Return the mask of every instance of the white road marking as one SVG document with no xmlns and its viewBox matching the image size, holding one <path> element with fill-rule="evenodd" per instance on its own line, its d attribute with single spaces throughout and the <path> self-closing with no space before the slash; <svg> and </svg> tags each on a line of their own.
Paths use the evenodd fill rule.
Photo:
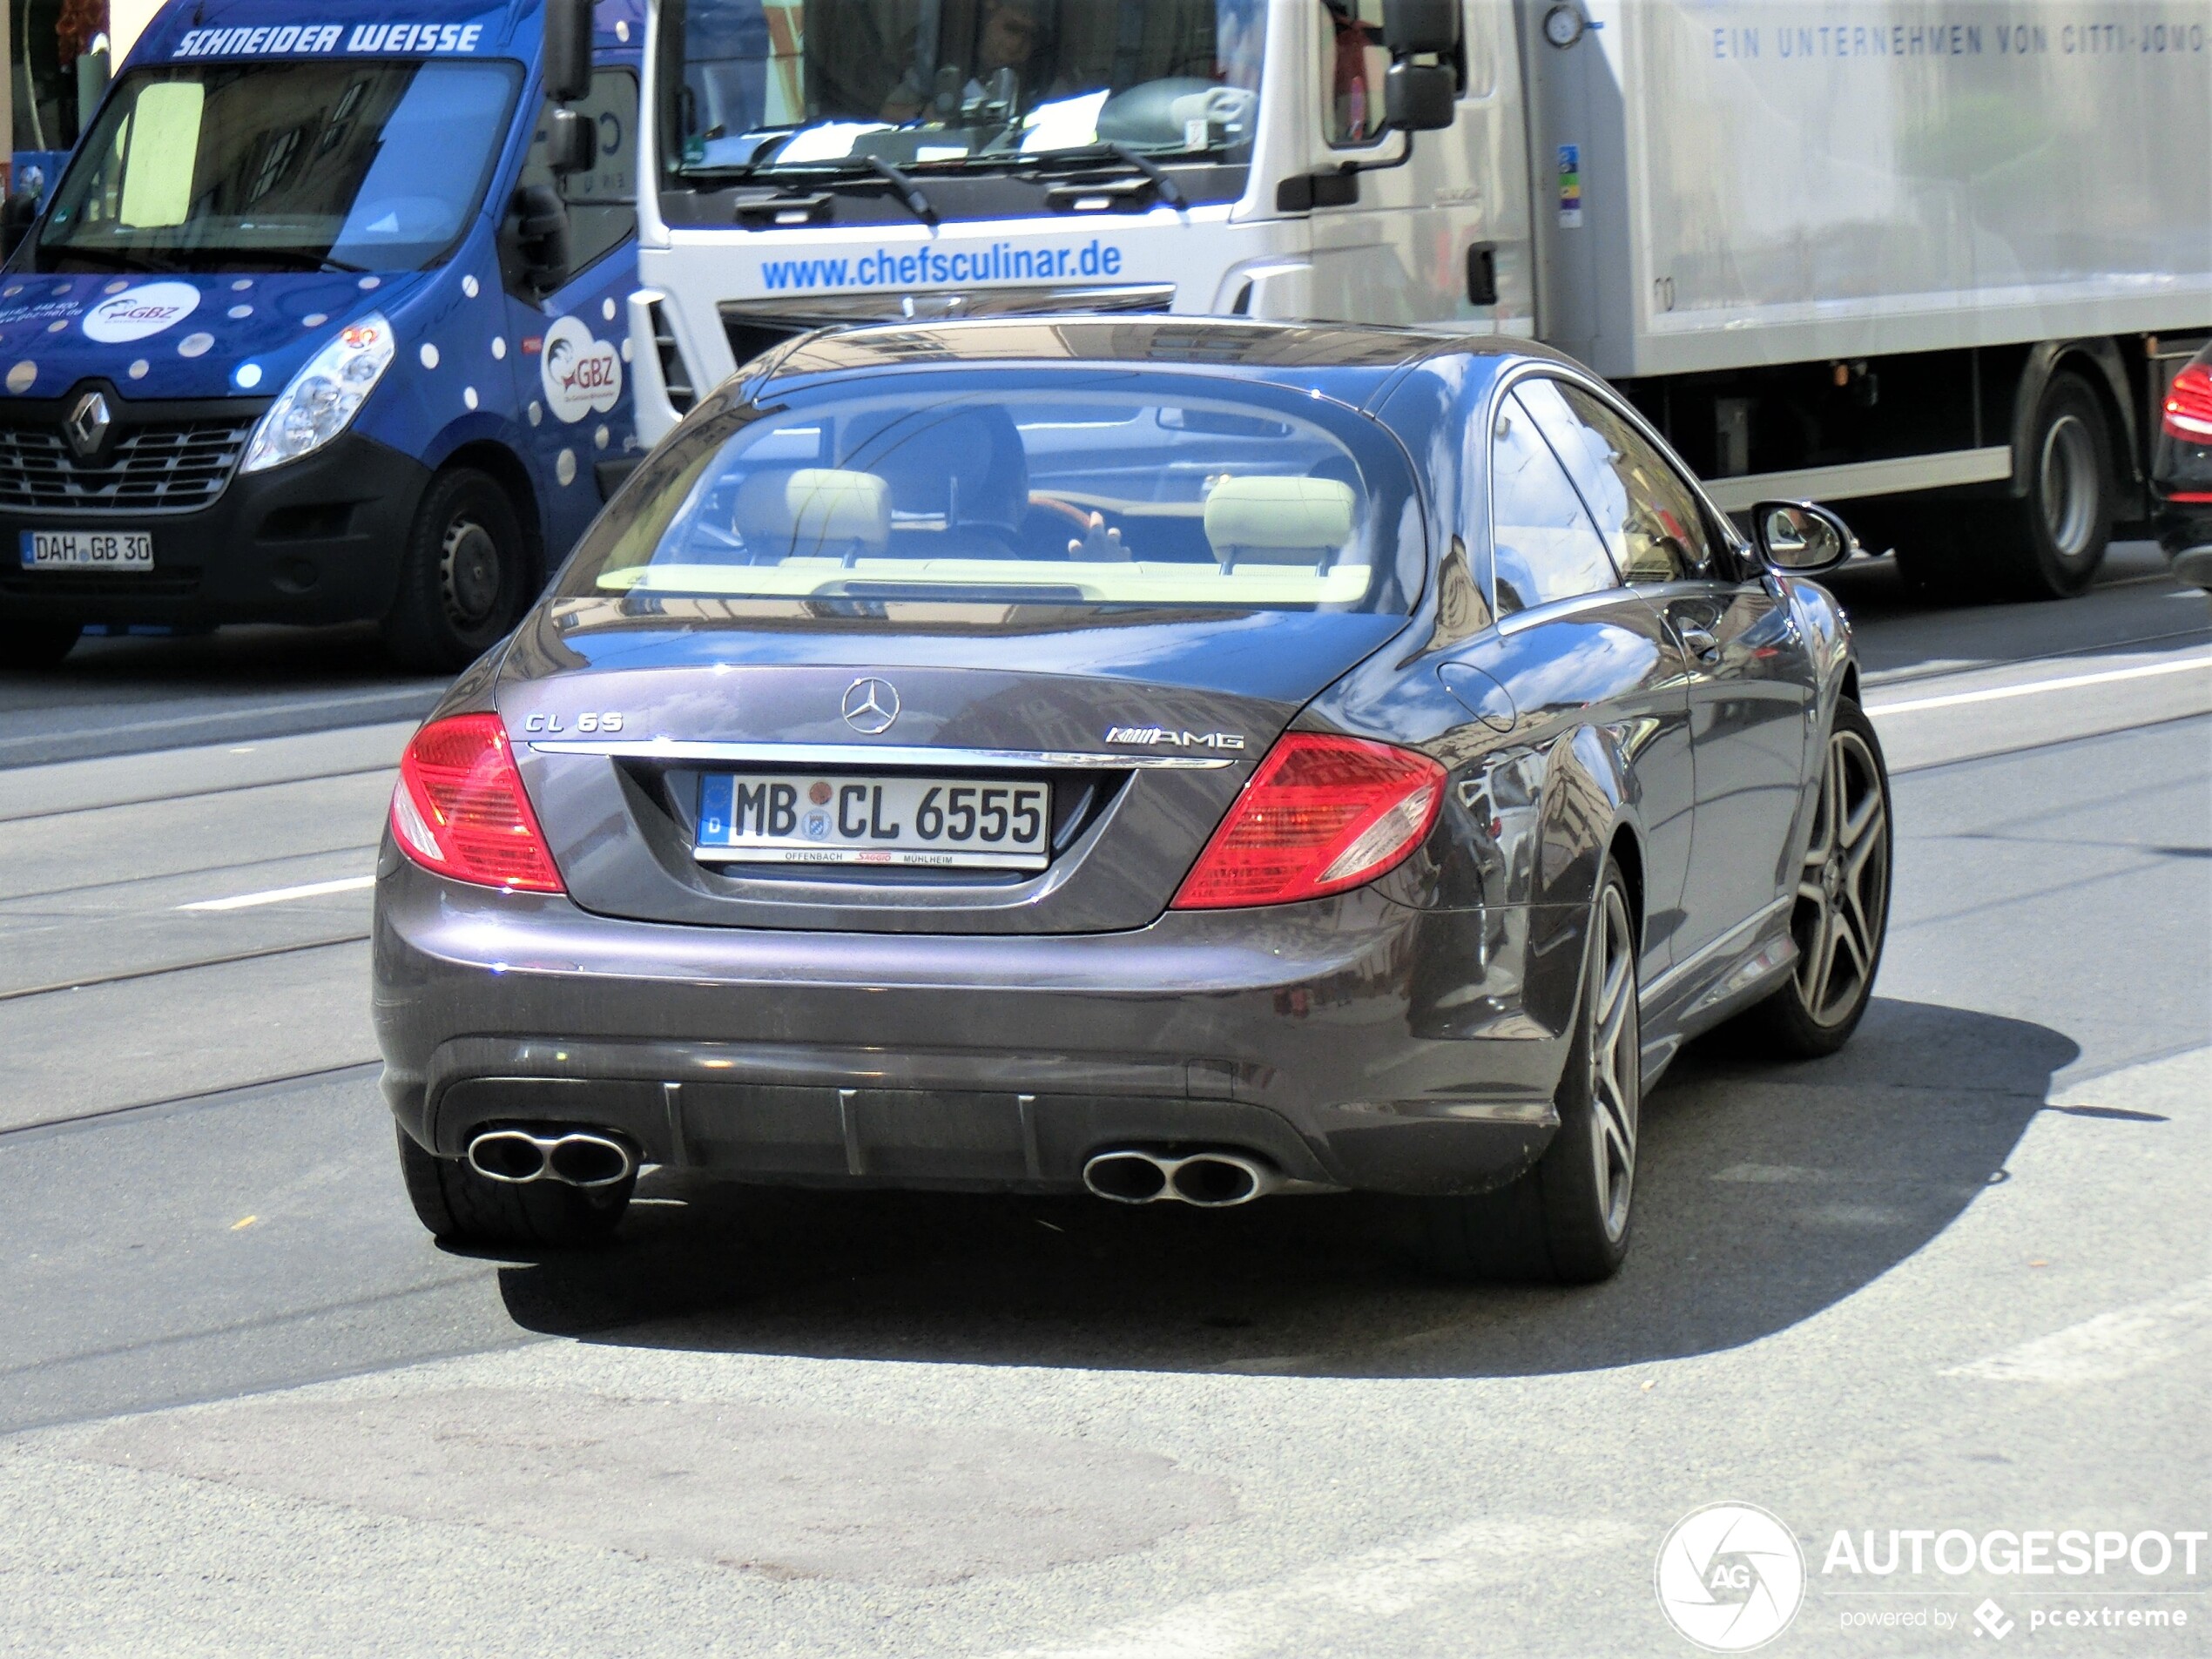
<svg viewBox="0 0 2212 1659">
<path fill-rule="evenodd" d="M 1988 1380 L 2038 1382 L 2066 1386 L 2116 1381 L 2212 1344 L 2212 1278 L 2186 1285 L 2163 1297 L 2103 1314 L 1996 1354 L 1944 1371 L 1939 1374 Z"/>
<path fill-rule="evenodd" d="M 197 901 L 177 907 L 179 910 L 187 912 L 224 912 L 366 889 L 374 886 L 374 875 L 362 875 L 273 889 L 223 898 Z"/>
<path fill-rule="evenodd" d="M 1278 1651 L 1322 1652 L 1339 1635 L 1362 1635 L 1372 1643 L 1375 1626 L 1486 1577 L 1510 1578 L 1536 1561 L 1551 1562 L 1632 1544 L 1641 1534 L 1619 1523 L 1478 1521 L 1440 1534 L 1322 1563 L 1261 1584 L 1196 1598 L 1157 1615 L 1116 1626 L 1067 1645 L 1016 1650 L 1001 1659 L 1238 1659 Z"/>
<path fill-rule="evenodd" d="M 1867 705 L 1868 714 L 1878 717 L 1980 703 L 2195 671 L 2212 671 L 2212 655 L 2197 657 L 1925 698 Z"/>
</svg>

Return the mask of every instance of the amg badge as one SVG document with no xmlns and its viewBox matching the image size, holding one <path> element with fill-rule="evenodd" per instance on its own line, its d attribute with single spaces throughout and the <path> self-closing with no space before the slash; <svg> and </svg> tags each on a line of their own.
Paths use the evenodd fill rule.
<svg viewBox="0 0 2212 1659">
<path fill-rule="evenodd" d="M 1109 729 L 1104 740 L 1110 745 L 1150 745 L 1163 744 L 1239 752 L 1245 746 L 1243 735 L 1221 732 L 1200 733 L 1150 726 L 1116 726 Z"/>
</svg>

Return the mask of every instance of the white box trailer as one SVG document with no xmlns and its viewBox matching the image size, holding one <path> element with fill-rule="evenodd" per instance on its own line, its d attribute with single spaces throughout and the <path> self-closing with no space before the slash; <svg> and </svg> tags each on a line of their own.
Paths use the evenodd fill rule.
<svg viewBox="0 0 2212 1659">
<path fill-rule="evenodd" d="M 1770 495 L 1845 500 L 1871 545 L 1894 545 L 1930 583 L 1995 576 L 2026 591 L 2070 592 L 2086 583 L 2112 526 L 2142 516 L 2144 463 L 2166 378 L 2212 330 L 2212 0 L 657 0 L 651 21 L 638 295 L 631 308 L 642 431 L 655 437 L 741 361 L 799 330 L 873 319 L 1123 310 L 1401 323 L 1548 341 L 1622 385 L 1732 510 Z M 1445 123 L 1418 133 L 1392 129 L 1391 114 Z"/>
</svg>

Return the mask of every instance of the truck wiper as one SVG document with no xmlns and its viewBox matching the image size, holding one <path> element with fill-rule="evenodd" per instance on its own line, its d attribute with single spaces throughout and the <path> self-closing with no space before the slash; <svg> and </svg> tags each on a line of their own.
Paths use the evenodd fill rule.
<svg viewBox="0 0 2212 1659">
<path fill-rule="evenodd" d="M 1187 206 L 1186 199 L 1172 177 L 1156 159 L 1125 142 L 1102 141 L 1095 145 L 1048 152 L 1036 159 L 1025 162 L 1023 171 L 1034 170 L 1041 176 L 1049 177 L 1067 172 L 1084 171 L 1099 160 L 1116 159 L 1144 176 L 1154 185 L 1160 201 L 1174 208 Z"/>
<path fill-rule="evenodd" d="M 933 223 L 936 217 L 933 206 L 912 177 L 902 169 L 878 157 L 870 155 L 853 157 L 840 164 L 839 171 L 849 173 L 858 167 L 891 183 L 905 206 L 925 223 Z"/>
</svg>

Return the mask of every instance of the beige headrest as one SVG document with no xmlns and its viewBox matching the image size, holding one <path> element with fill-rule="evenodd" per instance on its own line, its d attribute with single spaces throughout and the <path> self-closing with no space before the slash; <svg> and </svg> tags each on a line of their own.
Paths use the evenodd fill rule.
<svg viewBox="0 0 2212 1659">
<path fill-rule="evenodd" d="M 1334 480 L 1298 476 L 1229 476 L 1220 479 L 1206 499 L 1204 523 L 1208 540 L 1217 558 L 1244 556 L 1268 563 L 1271 554 L 1291 553 L 1303 559 L 1344 549 L 1352 536 L 1354 496 L 1350 485 Z"/>
<path fill-rule="evenodd" d="M 866 472 L 826 469 L 802 469 L 789 472 L 763 472 L 748 478 L 738 489 L 733 516 L 738 531 L 755 550 L 779 556 L 842 556 L 857 545 L 862 552 L 880 553 L 888 543 L 890 521 L 888 485 L 882 477 Z"/>
</svg>

